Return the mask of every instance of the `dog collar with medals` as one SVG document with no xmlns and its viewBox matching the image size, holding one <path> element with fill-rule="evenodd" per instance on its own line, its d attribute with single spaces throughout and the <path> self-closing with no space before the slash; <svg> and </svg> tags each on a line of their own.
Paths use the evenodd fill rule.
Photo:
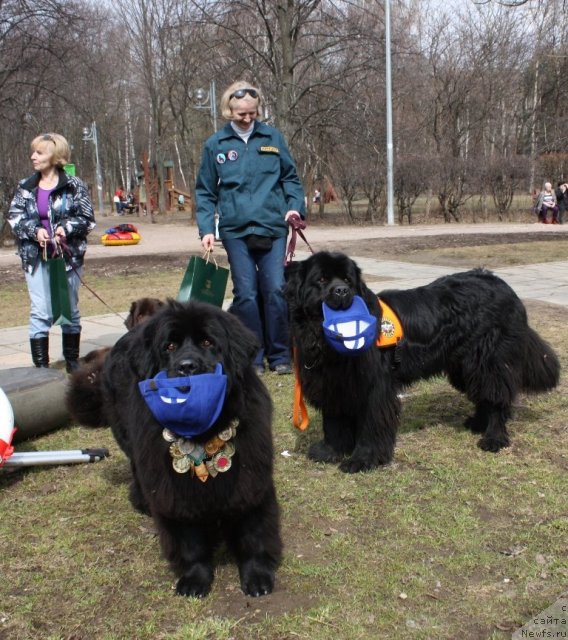
<svg viewBox="0 0 568 640">
<path fill-rule="evenodd" d="M 162 436 L 165 441 L 170 443 L 169 452 L 172 459 L 172 467 L 176 472 L 181 474 L 190 472 L 192 476 L 194 475 L 202 482 L 206 482 L 209 477 L 216 477 L 218 473 L 223 473 L 229 470 L 232 464 L 232 458 L 235 452 L 235 443 L 230 441 L 235 437 L 238 421 L 234 420 L 228 427 L 203 444 L 196 442 L 191 439 L 179 436 L 167 428 L 163 429 Z"/>
</svg>

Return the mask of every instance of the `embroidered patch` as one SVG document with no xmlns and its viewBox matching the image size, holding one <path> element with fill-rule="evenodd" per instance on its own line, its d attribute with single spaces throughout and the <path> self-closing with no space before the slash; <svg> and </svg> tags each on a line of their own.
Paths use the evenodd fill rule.
<svg viewBox="0 0 568 640">
<path fill-rule="evenodd" d="M 277 147 L 269 146 L 261 146 L 259 150 L 260 153 L 270 153 L 279 154 L 279 150 Z"/>
<path fill-rule="evenodd" d="M 221 153 L 218 153 L 220 154 L 217 154 L 216 159 L 217 163 L 222 164 L 226 162 L 226 158 L 225 154 Z"/>
<path fill-rule="evenodd" d="M 382 314 L 381 323 L 381 329 L 376 344 L 377 347 L 388 347 L 397 345 L 404 335 L 404 331 L 400 320 L 394 311 L 385 303 L 380 299 L 378 299 L 378 303 L 381 309 Z"/>
<path fill-rule="evenodd" d="M 386 337 L 390 338 L 395 335 L 395 327 L 392 321 L 388 319 L 382 319 L 381 324 L 381 333 L 385 335 Z"/>
</svg>

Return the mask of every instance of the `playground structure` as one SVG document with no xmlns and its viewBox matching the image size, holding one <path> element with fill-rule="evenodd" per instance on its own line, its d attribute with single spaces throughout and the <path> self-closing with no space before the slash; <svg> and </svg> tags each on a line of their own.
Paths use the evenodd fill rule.
<svg viewBox="0 0 568 640">
<path fill-rule="evenodd" d="M 190 205 L 192 198 L 191 194 L 185 192 L 174 186 L 173 177 L 173 168 L 174 166 L 172 161 L 164 161 L 163 165 L 166 171 L 165 184 L 168 202 L 167 203 L 167 209 L 170 210 L 176 209 L 186 211 L 186 206 Z M 180 201 L 179 196 L 183 196 L 183 203 Z"/>
<path fill-rule="evenodd" d="M 150 165 L 147 152 L 145 150 L 142 160 L 142 171 L 139 175 L 139 183 L 134 192 L 136 202 L 139 206 L 138 214 L 145 211 L 151 214 L 160 209 L 160 172 L 156 163 Z M 191 194 L 178 188 L 174 184 L 174 163 L 170 160 L 166 160 L 161 163 L 163 179 L 163 195 L 165 212 L 176 210 L 180 211 L 193 210 L 193 200 Z"/>
</svg>

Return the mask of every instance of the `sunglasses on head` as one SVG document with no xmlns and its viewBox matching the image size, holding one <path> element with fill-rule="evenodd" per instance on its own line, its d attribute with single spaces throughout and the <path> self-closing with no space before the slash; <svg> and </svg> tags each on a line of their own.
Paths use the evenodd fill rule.
<svg viewBox="0 0 568 640">
<path fill-rule="evenodd" d="M 50 141 L 54 143 L 55 145 L 55 141 L 53 138 L 50 134 L 43 134 L 41 137 L 42 140 L 46 141 Z"/>
<path fill-rule="evenodd" d="M 244 98 L 246 94 L 250 95 L 254 99 L 258 98 L 259 94 L 255 89 L 249 88 L 245 88 L 243 89 L 239 89 L 234 92 L 230 95 L 229 99 L 235 98 L 239 99 Z"/>
</svg>

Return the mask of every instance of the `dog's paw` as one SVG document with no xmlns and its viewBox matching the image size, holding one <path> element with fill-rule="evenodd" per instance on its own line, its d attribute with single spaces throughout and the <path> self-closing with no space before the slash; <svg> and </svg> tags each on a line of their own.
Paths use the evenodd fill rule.
<svg viewBox="0 0 568 640">
<path fill-rule="evenodd" d="M 322 440 L 311 445 L 308 451 L 308 458 L 317 462 L 336 463 L 342 459 L 342 456 L 338 453 Z"/>
<path fill-rule="evenodd" d="M 204 598 L 211 590 L 211 586 L 213 583 L 213 568 L 206 564 L 198 563 L 192 566 L 178 581 L 176 588 L 176 594 L 190 598 Z"/>
<path fill-rule="evenodd" d="M 345 473 L 357 473 L 362 472 L 369 471 L 377 467 L 379 463 L 371 463 L 370 461 L 358 458 L 346 458 L 339 466 L 340 470 Z"/>
<path fill-rule="evenodd" d="M 193 571 L 192 574 L 188 576 L 182 576 L 178 581 L 176 585 L 176 592 L 179 596 L 183 596 L 187 598 L 204 598 L 211 590 L 212 581 L 204 576 L 196 576 Z"/>
<path fill-rule="evenodd" d="M 510 441 L 508 437 L 497 439 L 488 437 L 484 437 L 479 440 L 478 445 L 484 451 L 496 453 L 503 448 L 510 446 Z"/>
<path fill-rule="evenodd" d="M 272 593 L 274 585 L 274 572 L 267 569 L 258 569 L 254 570 L 246 570 L 242 571 L 241 584 L 241 588 L 244 594 L 253 597 L 263 596 Z"/>
<path fill-rule="evenodd" d="M 356 473 L 369 471 L 388 464 L 391 462 L 391 457 L 385 456 L 384 457 L 368 456 L 359 455 L 350 457 L 343 460 L 339 466 L 340 470 L 345 473 Z"/>
</svg>

